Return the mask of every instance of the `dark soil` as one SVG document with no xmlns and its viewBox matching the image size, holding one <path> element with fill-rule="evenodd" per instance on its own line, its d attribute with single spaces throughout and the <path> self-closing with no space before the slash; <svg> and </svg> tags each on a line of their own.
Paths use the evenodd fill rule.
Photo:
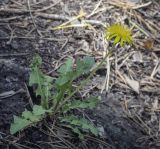
<svg viewBox="0 0 160 149">
<path fill-rule="evenodd" d="M 120 7 L 110 4 L 107 0 L 101 2 L 100 7 L 105 9 L 87 19 L 96 20 L 93 24 L 97 32 L 87 28 L 75 28 L 55 31 L 49 30 L 50 27 L 58 25 L 66 21 L 68 17 L 77 15 L 81 7 L 89 14 L 91 13 L 99 1 L 95 0 L 68 1 L 62 0 L 52 7 L 44 10 L 41 10 L 57 2 L 51 0 L 41 1 L 30 1 L 30 5 L 33 11 L 32 13 L 24 11 L 29 9 L 27 0 L 20 0 L 16 1 L 8 0 L 1 0 L 0 3 L 0 149 L 56 149 L 60 148 L 97 149 L 160 149 L 160 104 L 159 106 L 160 98 L 159 90 L 160 84 L 160 67 L 158 61 L 159 61 L 160 35 L 160 25 L 158 21 L 160 16 L 159 5 L 159 1 L 152 1 L 152 4 L 146 7 L 133 10 L 133 13 L 143 17 L 144 20 L 153 22 L 157 27 L 153 26 L 149 27 L 135 17 L 130 15 Z M 151 37 L 155 36 L 155 44 L 152 50 L 145 50 L 140 46 L 134 47 L 138 49 L 126 48 L 118 48 L 111 60 L 111 69 L 109 89 L 100 94 L 106 75 L 106 68 L 98 71 L 92 83 L 87 88 L 94 86 L 94 82 L 99 85 L 86 93 L 101 97 L 100 104 L 93 110 L 84 112 L 93 121 L 100 131 L 99 137 L 87 136 L 85 141 L 81 142 L 67 129 L 60 125 L 53 126 L 54 120 L 48 119 L 13 136 L 11 136 L 9 131 L 10 125 L 13 120 L 13 115 L 20 115 L 24 109 L 30 107 L 29 100 L 31 97 L 34 103 L 37 103 L 32 89 L 28 87 L 28 81 L 30 70 L 29 66 L 34 55 L 37 53 L 42 57 L 43 61 L 42 68 L 43 72 L 52 76 L 56 77 L 56 70 L 68 56 L 75 58 L 85 55 L 89 55 L 94 56 L 97 61 L 102 58 L 104 47 L 103 48 L 102 34 L 104 30 L 103 25 L 94 23 L 100 21 L 107 25 L 114 22 L 118 19 L 122 19 L 122 16 L 140 25 Z M 118 61 L 118 66 L 122 65 L 119 72 L 123 75 L 124 74 L 130 75 L 133 79 L 141 83 L 139 93 L 135 92 L 133 88 L 123 82 L 123 80 L 115 71 L 115 67 L 114 63 L 117 57 Z M 48 14 L 56 14 L 62 16 L 57 19 L 41 17 L 36 17 L 38 11 Z M 134 61 L 132 56 L 132 51 L 140 51 L 143 57 L 143 61 Z M 147 38 L 143 34 L 139 33 L 139 29 L 135 29 L 136 37 L 136 41 Z M 154 68 L 157 68 L 155 74 L 151 80 L 151 76 Z M 126 54 L 131 54 L 126 61 Z M 13 8 L 20 11 L 13 11 Z M 3 7 L 7 11 L 2 10 Z"/>
</svg>

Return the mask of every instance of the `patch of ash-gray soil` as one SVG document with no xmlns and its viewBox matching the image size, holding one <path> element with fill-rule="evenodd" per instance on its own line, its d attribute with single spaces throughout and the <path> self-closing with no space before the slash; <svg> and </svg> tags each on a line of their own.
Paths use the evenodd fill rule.
<svg viewBox="0 0 160 149">
<path fill-rule="evenodd" d="M 53 59 L 59 59 L 57 50 L 59 50 L 59 49 L 54 42 L 50 42 L 42 40 L 37 40 L 19 39 L 13 39 L 9 44 L 7 40 L 1 40 L 0 45 L 0 54 L 1 58 L 10 59 L 11 59 L 17 64 L 28 67 L 31 62 L 31 61 L 35 55 L 35 54 L 39 54 L 43 59 L 43 63 L 45 66 L 45 68 L 50 70 L 52 68 L 51 64 L 52 64 Z"/>
<path fill-rule="evenodd" d="M 28 98 L 27 100 L 24 88 L 24 83 L 27 79 L 29 77 L 27 77 L 29 73 L 29 69 L 27 69 L 17 64 L 12 63 L 12 62 L 13 61 L 9 60 L 0 59 L 0 131 L 2 134 L 2 139 L 4 134 L 5 135 L 9 134 L 9 128 L 11 123 L 13 119 L 13 115 L 18 115 L 23 111 L 25 107 L 28 103 Z"/>
<path fill-rule="evenodd" d="M 157 112 L 156 114 L 150 113 L 149 108 L 147 112 L 147 109 L 148 103 L 144 101 L 148 101 L 152 102 L 150 97 L 154 98 L 152 100 L 154 101 L 156 97 L 153 95 L 149 95 L 142 93 L 140 95 L 134 94 L 130 91 L 130 95 L 126 96 L 122 91 L 117 92 L 111 91 L 112 92 L 106 94 L 102 94 L 100 103 L 96 106 L 98 107 L 93 111 L 88 111 L 88 115 L 94 120 L 99 129 L 101 133 L 100 133 L 113 148 L 118 149 L 155 149 L 159 148 L 159 144 L 154 142 L 158 141 L 158 137 L 149 137 L 148 133 L 153 134 L 157 133 L 154 130 L 159 128 L 151 129 L 149 130 L 148 128 L 153 126 L 153 123 L 157 126 L 158 126 L 157 118 L 159 117 L 159 113 Z M 125 99 L 129 99 L 130 98 L 132 99 L 127 101 L 129 103 L 126 103 Z M 100 95 L 95 92 L 94 91 L 94 95 Z M 151 121 L 149 120 L 155 118 Z"/>
<path fill-rule="evenodd" d="M 118 94 L 109 93 L 108 95 L 103 95 L 102 98 L 101 102 L 97 107 L 93 114 L 91 113 L 88 115 L 93 115 L 93 119 L 95 119 L 101 131 L 102 135 L 106 138 L 113 148 L 118 149 L 149 149 L 145 147 L 147 146 L 141 146 L 137 141 L 140 136 L 143 136 L 143 134 L 139 128 L 132 125 L 132 123 L 128 120 L 127 116 L 124 111 L 122 105 L 119 101 L 118 96 Z"/>
</svg>

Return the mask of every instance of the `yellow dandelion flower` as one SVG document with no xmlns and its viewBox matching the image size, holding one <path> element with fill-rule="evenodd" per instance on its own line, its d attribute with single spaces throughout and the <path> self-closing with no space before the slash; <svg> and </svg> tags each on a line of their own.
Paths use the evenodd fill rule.
<svg viewBox="0 0 160 149">
<path fill-rule="evenodd" d="M 133 40 L 132 34 L 130 30 L 127 26 L 119 24 L 113 24 L 113 25 L 107 28 L 105 32 L 105 38 L 109 40 L 115 39 L 114 40 L 114 44 L 120 43 L 120 46 L 122 46 L 126 44 L 126 43 L 131 44 L 132 44 Z"/>
</svg>

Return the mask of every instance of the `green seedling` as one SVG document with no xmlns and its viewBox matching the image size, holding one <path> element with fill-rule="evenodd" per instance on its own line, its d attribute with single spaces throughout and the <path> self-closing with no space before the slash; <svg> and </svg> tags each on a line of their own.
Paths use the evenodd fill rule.
<svg viewBox="0 0 160 149">
<path fill-rule="evenodd" d="M 89 132 L 96 136 L 98 135 L 98 131 L 96 127 L 89 121 L 85 118 L 68 113 L 74 113 L 70 111 L 81 109 L 90 109 L 95 108 L 98 102 L 98 99 L 94 97 L 90 97 L 86 99 L 75 99 L 75 94 L 86 85 L 87 82 L 93 77 L 95 73 L 103 64 L 106 60 L 106 58 L 110 55 L 110 51 L 109 51 L 97 66 L 95 63 L 94 58 L 86 56 L 82 59 L 78 59 L 75 64 L 76 64 L 76 68 L 73 68 L 74 63 L 73 59 L 69 58 L 66 61 L 58 70 L 59 76 L 55 81 L 52 77 L 46 75 L 42 72 L 40 68 L 42 63 L 42 59 L 38 55 L 34 57 L 31 66 L 32 69 L 29 80 L 29 86 L 35 85 L 37 86 L 35 91 L 36 95 L 41 97 L 41 105 L 34 105 L 32 111 L 25 110 L 20 117 L 14 116 L 14 121 L 11 125 L 10 132 L 14 134 L 30 126 L 36 125 L 40 121 L 48 115 L 51 116 L 57 116 L 57 119 L 67 127 L 71 129 L 75 133 L 77 134 L 80 139 L 84 139 L 83 132 Z M 131 31 L 125 26 L 118 24 L 113 25 L 105 30 L 105 39 L 110 40 L 114 39 L 114 44 L 119 44 L 122 46 L 127 43 L 132 44 L 133 40 L 131 35 Z M 82 75 L 87 76 L 87 78 L 81 81 L 81 83 L 77 87 L 73 87 L 74 82 Z M 50 91 L 54 90 L 54 94 Z"/>
<path fill-rule="evenodd" d="M 88 108 L 89 109 L 96 107 L 98 101 L 96 97 L 92 97 L 85 99 L 77 100 L 73 98 L 74 93 L 73 82 L 82 75 L 85 75 L 89 73 L 92 68 L 95 64 L 94 58 L 88 56 L 77 60 L 76 64 L 77 68 L 73 69 L 74 62 L 73 64 L 73 59 L 67 59 L 67 61 L 62 65 L 58 71 L 59 75 L 59 76 L 54 82 L 54 79 L 44 74 L 40 69 L 42 63 L 42 59 L 37 55 L 38 56 L 35 56 L 31 65 L 32 70 L 30 76 L 29 80 L 29 84 L 30 86 L 35 85 L 37 86 L 35 90 L 36 96 L 40 96 L 41 98 L 41 105 L 34 105 L 32 111 L 25 110 L 20 117 L 14 116 L 14 121 L 11 125 L 10 131 L 12 135 L 20 131 L 29 126 L 32 126 L 43 119 L 46 115 L 55 116 L 55 115 L 59 115 L 58 119 L 61 123 L 65 123 L 67 127 L 71 129 L 76 133 L 78 134 L 79 138 L 83 138 L 81 131 L 88 129 L 90 133 L 92 133 L 97 136 L 98 132 L 96 128 L 91 122 L 84 118 L 80 118 L 77 116 L 68 114 L 71 110 L 84 109 Z M 51 89 L 55 90 L 55 94 L 53 95 L 52 96 Z M 68 98 L 67 100 L 65 99 Z"/>
</svg>

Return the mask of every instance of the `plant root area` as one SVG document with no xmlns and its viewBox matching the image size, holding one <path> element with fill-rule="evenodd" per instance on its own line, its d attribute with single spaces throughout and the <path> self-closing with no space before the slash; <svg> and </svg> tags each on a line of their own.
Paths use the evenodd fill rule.
<svg viewBox="0 0 160 149">
<path fill-rule="evenodd" d="M 99 149 L 160 149 L 160 0 L 59 0 L 1 0 L 0 3 L 0 149 Z M 104 34 L 105 28 L 115 23 L 120 23 L 128 25 L 132 30 L 134 41 L 134 46 L 116 47 L 112 48 L 111 56 L 107 58 L 102 68 L 98 70 L 91 80 L 76 96 L 82 98 L 90 95 L 99 97 L 99 103 L 95 109 L 91 110 L 82 110 L 83 115 L 95 124 L 99 131 L 98 137 L 89 134 L 85 134 L 85 139 L 81 142 L 76 135 L 56 121 L 56 117 L 50 117 L 45 119 L 34 126 L 26 129 L 14 135 L 10 135 L 10 126 L 13 121 L 13 115 L 20 116 L 25 109 L 30 109 L 33 104 L 39 104 L 39 100 L 35 95 L 34 89 L 28 85 L 29 79 L 29 75 L 31 71 L 30 66 L 33 56 L 37 53 L 43 58 L 43 64 L 41 68 L 44 73 L 57 78 L 57 70 L 69 56 L 75 59 L 88 55 L 94 57 L 97 63 L 101 60 L 107 51 L 112 47 L 110 42 L 104 40 Z M 70 20 L 71 27 L 62 26 L 61 24 L 65 23 Z M 86 13 L 81 18 L 80 11 Z M 81 77 L 75 85 L 76 86 L 81 81 Z M 74 19 L 79 15 L 79 19 Z"/>
</svg>

